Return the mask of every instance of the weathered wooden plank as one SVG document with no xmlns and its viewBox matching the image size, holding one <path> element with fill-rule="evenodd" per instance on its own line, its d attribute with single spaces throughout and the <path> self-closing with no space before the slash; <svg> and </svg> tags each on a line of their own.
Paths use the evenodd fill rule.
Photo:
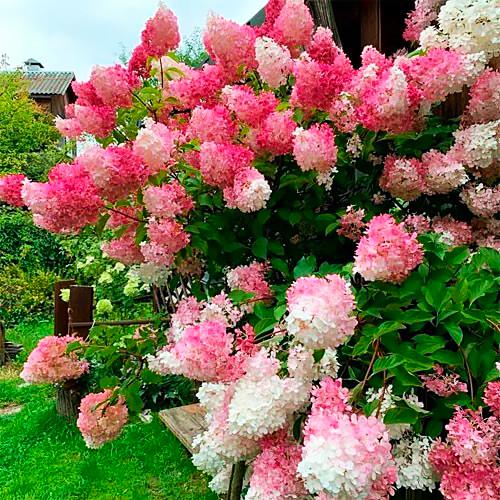
<svg viewBox="0 0 500 500">
<path fill-rule="evenodd" d="M 64 336 L 68 334 L 68 303 L 63 301 L 60 294 L 62 289 L 66 289 L 75 284 L 75 280 L 63 280 L 55 283 L 54 288 L 54 335 Z"/>
<path fill-rule="evenodd" d="M 160 418 L 167 427 L 192 454 L 193 448 L 192 443 L 195 436 L 203 431 L 207 428 L 204 417 L 205 411 L 200 404 L 193 404 L 164 410 L 159 412 Z"/>
<path fill-rule="evenodd" d="M 2 366 L 6 362 L 5 341 L 5 333 L 4 329 L 3 324 L 0 323 L 0 366 Z"/>
</svg>

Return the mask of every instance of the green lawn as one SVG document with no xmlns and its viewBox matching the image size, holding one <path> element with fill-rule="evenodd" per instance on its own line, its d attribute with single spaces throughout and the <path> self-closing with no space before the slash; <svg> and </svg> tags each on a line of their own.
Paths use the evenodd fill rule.
<svg viewBox="0 0 500 500">
<path fill-rule="evenodd" d="M 0 409 L 15 403 L 25 405 L 18 414 L 0 416 L 0 499 L 60 500 L 79 499 L 216 499 L 208 490 L 206 478 L 193 467 L 186 452 L 173 435 L 168 432 L 156 416 L 151 424 L 129 424 L 120 438 L 98 450 L 87 450 L 74 423 L 69 423 L 56 414 L 54 404 L 54 391 L 52 387 L 26 385 L 18 376 L 21 364 L 17 363 L 0 369 Z M 19 342 L 31 350 L 39 338 L 51 333 L 51 326 L 48 322 L 23 326 L 8 332 L 8 339 Z"/>
</svg>

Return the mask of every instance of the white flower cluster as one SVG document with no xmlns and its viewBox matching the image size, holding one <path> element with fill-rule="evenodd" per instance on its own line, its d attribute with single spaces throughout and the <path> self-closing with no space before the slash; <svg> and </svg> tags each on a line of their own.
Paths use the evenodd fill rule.
<svg viewBox="0 0 500 500">
<path fill-rule="evenodd" d="M 225 470 L 232 464 L 239 460 L 251 458 L 257 454 L 259 447 L 256 441 L 231 433 L 228 428 L 227 417 L 227 403 L 232 394 L 232 385 L 220 383 L 203 383 L 199 390 L 198 395 L 201 404 L 206 410 L 205 420 L 207 424 L 207 430 L 196 436 L 193 441 L 193 447 L 197 450 L 192 457 L 193 464 L 201 470 L 214 476 L 214 488 L 222 487 L 225 480 Z"/>
<path fill-rule="evenodd" d="M 310 383 L 299 378 L 281 378 L 276 374 L 270 376 L 263 373 L 249 371 L 246 375 L 236 382 L 234 386 L 234 393 L 229 406 L 228 417 L 230 432 L 250 438 L 259 438 L 278 430 L 282 428 L 295 411 L 299 410 L 309 400 Z"/>
<path fill-rule="evenodd" d="M 500 55 L 500 38 L 499 34 L 500 18 L 500 9 L 497 0 L 448 0 L 440 10 L 437 21 L 437 27 L 431 26 L 423 30 L 420 35 L 420 43 L 423 48 L 437 47 L 454 49 L 468 54 L 483 52 L 487 55 L 488 59 Z"/>
<path fill-rule="evenodd" d="M 304 480 L 307 490 L 312 493 L 327 493 L 338 499 L 370 498 L 372 484 L 376 479 L 384 476 L 391 465 L 390 454 L 390 445 L 382 423 L 373 417 L 339 414 L 336 418 L 335 425 L 326 419 L 323 430 L 309 436 L 305 442 L 301 461 L 298 466 L 298 471 Z"/>
<path fill-rule="evenodd" d="M 460 158 L 470 169 L 479 169 L 479 172 L 489 167 L 500 160 L 500 120 L 498 120 L 482 124 L 476 124 L 464 129 L 457 130 L 454 134 L 455 144 L 452 149 Z"/>
<path fill-rule="evenodd" d="M 256 59 L 259 65 L 258 71 L 262 79 L 271 87 L 277 88 L 286 83 L 287 78 L 292 68 L 292 60 L 288 48 L 282 46 L 275 42 L 272 38 L 264 37 L 256 38 L 255 47 L 255 53 Z"/>
<path fill-rule="evenodd" d="M 405 433 L 399 441 L 393 445 L 392 454 L 398 470 L 398 475 L 396 485 L 399 488 L 406 488 L 414 490 L 432 490 L 436 487 L 435 480 L 430 463 L 428 459 L 429 452 L 432 446 L 432 440 L 427 436 L 416 435 L 411 433 Z"/>
<path fill-rule="evenodd" d="M 393 405 L 392 390 L 392 385 L 388 385 L 385 389 L 383 387 L 377 390 L 376 392 L 373 388 L 369 388 L 366 393 L 367 402 L 369 403 L 375 401 L 379 401 L 376 412 L 382 418 Z"/>
</svg>

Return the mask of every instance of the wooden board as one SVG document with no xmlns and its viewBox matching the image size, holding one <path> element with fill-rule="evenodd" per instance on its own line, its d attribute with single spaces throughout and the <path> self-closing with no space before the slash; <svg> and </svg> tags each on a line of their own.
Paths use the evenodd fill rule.
<svg viewBox="0 0 500 500">
<path fill-rule="evenodd" d="M 198 403 L 160 411 L 159 416 L 168 429 L 172 432 L 187 449 L 190 453 L 194 453 L 192 443 L 195 436 L 205 430 L 207 427 L 204 419 L 205 411 Z"/>
</svg>

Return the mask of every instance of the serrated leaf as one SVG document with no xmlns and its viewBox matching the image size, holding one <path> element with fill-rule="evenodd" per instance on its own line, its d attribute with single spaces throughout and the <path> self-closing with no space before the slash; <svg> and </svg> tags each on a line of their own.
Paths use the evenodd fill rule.
<svg viewBox="0 0 500 500">
<path fill-rule="evenodd" d="M 404 363 L 405 359 L 398 354 L 392 354 L 386 357 L 378 358 L 374 363 L 372 372 L 374 374 L 378 373 L 382 371 L 391 369 Z"/>
<path fill-rule="evenodd" d="M 432 353 L 442 348 L 446 345 L 446 341 L 443 337 L 437 336 L 433 336 L 425 334 L 414 335 L 413 339 L 416 343 L 416 350 L 421 354 L 427 354 Z"/>
<path fill-rule="evenodd" d="M 284 305 L 279 306 L 274 309 L 274 318 L 278 321 L 283 317 L 285 313 L 287 308 L 286 304 L 282 304 Z"/>
<path fill-rule="evenodd" d="M 259 335 L 266 332 L 273 330 L 274 327 L 277 322 L 274 318 L 265 318 L 258 321 L 254 328 L 256 335 Z"/>
<path fill-rule="evenodd" d="M 316 256 L 309 256 L 307 257 L 302 257 L 299 261 L 295 267 L 293 272 L 296 279 L 300 277 L 312 275 L 311 274 L 315 271 L 316 267 Z"/>
<path fill-rule="evenodd" d="M 364 354 L 369 351 L 368 350 L 369 346 L 371 345 L 372 341 L 369 337 L 365 336 L 361 336 L 358 341 L 355 345 L 353 349 L 352 354 L 354 356 L 358 356 Z"/>
<path fill-rule="evenodd" d="M 454 323 L 444 323 L 443 325 L 457 345 L 460 345 L 463 339 L 463 334 L 462 330 L 459 325 L 458 325 Z"/>
<path fill-rule="evenodd" d="M 245 291 L 236 289 L 238 290 L 232 290 L 228 295 L 232 302 L 236 304 L 240 304 L 254 297 L 254 293 L 245 292 Z"/>
<path fill-rule="evenodd" d="M 384 424 L 402 424 L 404 423 L 409 424 L 414 424 L 418 419 L 418 413 L 412 409 L 408 407 L 398 407 L 394 408 L 390 408 L 387 412 L 384 417 Z"/>
</svg>

